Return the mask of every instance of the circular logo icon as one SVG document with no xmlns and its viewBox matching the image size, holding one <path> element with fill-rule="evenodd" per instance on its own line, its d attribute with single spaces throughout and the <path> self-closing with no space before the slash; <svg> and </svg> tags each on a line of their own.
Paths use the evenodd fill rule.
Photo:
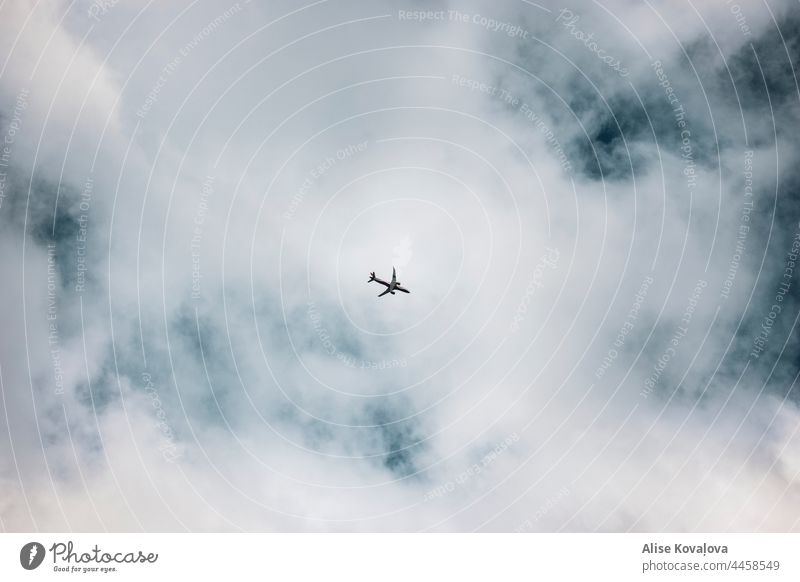
<svg viewBox="0 0 800 582">
<path fill-rule="evenodd" d="M 43 561 L 45 557 L 45 548 L 41 543 L 35 542 L 29 542 L 23 546 L 20 552 L 20 562 L 23 568 L 27 570 L 32 570 L 38 567 Z"/>
</svg>

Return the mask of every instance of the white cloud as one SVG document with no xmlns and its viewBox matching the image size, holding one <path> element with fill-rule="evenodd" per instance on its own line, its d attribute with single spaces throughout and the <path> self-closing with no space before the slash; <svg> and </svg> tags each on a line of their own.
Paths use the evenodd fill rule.
<svg viewBox="0 0 800 582">
<path fill-rule="evenodd" d="M 669 32 L 651 7 L 617 1 L 608 7 L 637 37 L 594 4 L 579 2 L 570 7 L 584 31 L 631 70 L 621 78 L 550 15 L 528 6 L 459 5 L 468 22 L 400 22 L 393 3 L 324 5 L 260 28 L 292 7 L 238 4 L 156 8 L 119 2 L 93 26 L 65 6 L 2 8 L 9 58 L 0 86 L 4 124 L 22 85 L 30 88 L 30 103 L 14 150 L 0 251 L 12 274 L 0 310 L 4 420 L 1 513 L 5 529 L 233 530 L 591 530 L 796 529 L 796 460 L 790 455 L 798 420 L 785 361 L 762 391 L 770 366 L 754 359 L 741 381 L 727 345 L 742 351 L 782 272 L 784 223 L 776 224 L 767 271 L 758 274 L 776 176 L 772 127 L 751 122 L 769 112 L 746 60 L 749 40 L 774 34 L 768 12 L 747 6 L 748 39 L 726 4 L 695 2 L 734 72 L 744 111 L 740 114 L 704 24 L 693 18 Z M 48 343 L 46 242 L 63 165 L 58 212 L 58 333 L 65 394 L 54 394 L 52 345 Z M 752 148 L 758 193 L 752 231 L 729 299 L 720 298 L 741 222 L 744 151 Z M 676 117 L 638 40 L 660 61 L 687 115 L 696 186 L 691 187 Z M 796 139 L 783 131 L 786 96 L 774 82 L 782 177 L 796 157 Z M 618 336 L 646 276 L 654 278 L 641 308 L 603 376 L 596 373 Z M 387 278 L 393 263 L 411 295 L 377 298 L 378 286 L 365 284 L 369 270 Z M 89 284 L 80 296 L 74 289 L 81 214 L 86 214 Z M 475 14 L 521 25 L 530 40 L 492 32 Z M 672 344 L 698 279 L 707 282 L 685 334 Z M 79 206 L 93 156 L 99 148 L 90 207 Z M 647 399 L 641 390 L 666 352 L 671 355 Z M 695 60 L 699 76 L 685 69 L 673 32 Z M 769 345 L 779 349 L 792 329 L 776 329 Z M 676 8 L 657 7 L 666 23 L 677 21 Z M 772 12 L 787 19 L 788 3 L 777 3 Z M 607 180 L 592 169 L 595 152 Z M 24 240 L 26 287 L 20 288 Z M 769 79 L 787 74 L 771 64 Z"/>
</svg>

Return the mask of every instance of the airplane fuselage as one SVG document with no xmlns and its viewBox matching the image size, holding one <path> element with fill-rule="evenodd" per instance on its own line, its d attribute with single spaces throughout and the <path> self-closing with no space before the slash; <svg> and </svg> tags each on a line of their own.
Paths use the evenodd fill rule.
<svg viewBox="0 0 800 582">
<path fill-rule="evenodd" d="M 375 281 L 385 286 L 386 290 L 378 296 L 380 297 L 386 294 L 390 294 L 394 295 L 397 290 L 401 291 L 405 293 L 411 293 L 408 289 L 402 287 L 400 282 L 396 280 L 396 273 L 394 267 L 392 273 L 392 278 L 391 282 L 384 281 L 376 277 L 374 272 L 370 273 L 370 279 L 367 281 L 370 282 Z"/>
</svg>

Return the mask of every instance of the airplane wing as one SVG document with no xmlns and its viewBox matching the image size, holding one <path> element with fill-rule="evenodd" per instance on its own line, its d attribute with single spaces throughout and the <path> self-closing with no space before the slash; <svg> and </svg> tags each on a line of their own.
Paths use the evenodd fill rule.
<svg viewBox="0 0 800 582">
<path fill-rule="evenodd" d="M 378 295 L 378 297 L 380 297 L 389 293 L 389 289 L 387 285 L 387 289 L 385 291 Z"/>
</svg>

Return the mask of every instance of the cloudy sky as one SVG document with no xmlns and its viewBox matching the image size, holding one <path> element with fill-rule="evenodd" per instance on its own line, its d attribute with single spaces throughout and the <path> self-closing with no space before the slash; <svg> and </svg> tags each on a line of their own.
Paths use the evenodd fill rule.
<svg viewBox="0 0 800 582">
<path fill-rule="evenodd" d="M 5 531 L 792 531 L 800 530 L 800 412 L 798 406 L 800 287 L 800 88 L 795 72 L 800 56 L 800 7 L 795 0 L 656 2 L 627 0 L 554 2 L 339 1 L 146 2 L 142 0 L 11 1 L 0 4 L 0 330 L 0 526 Z M 366 283 L 370 270 L 387 279 L 393 266 L 410 293 L 376 297 L 382 287 Z"/>
</svg>

